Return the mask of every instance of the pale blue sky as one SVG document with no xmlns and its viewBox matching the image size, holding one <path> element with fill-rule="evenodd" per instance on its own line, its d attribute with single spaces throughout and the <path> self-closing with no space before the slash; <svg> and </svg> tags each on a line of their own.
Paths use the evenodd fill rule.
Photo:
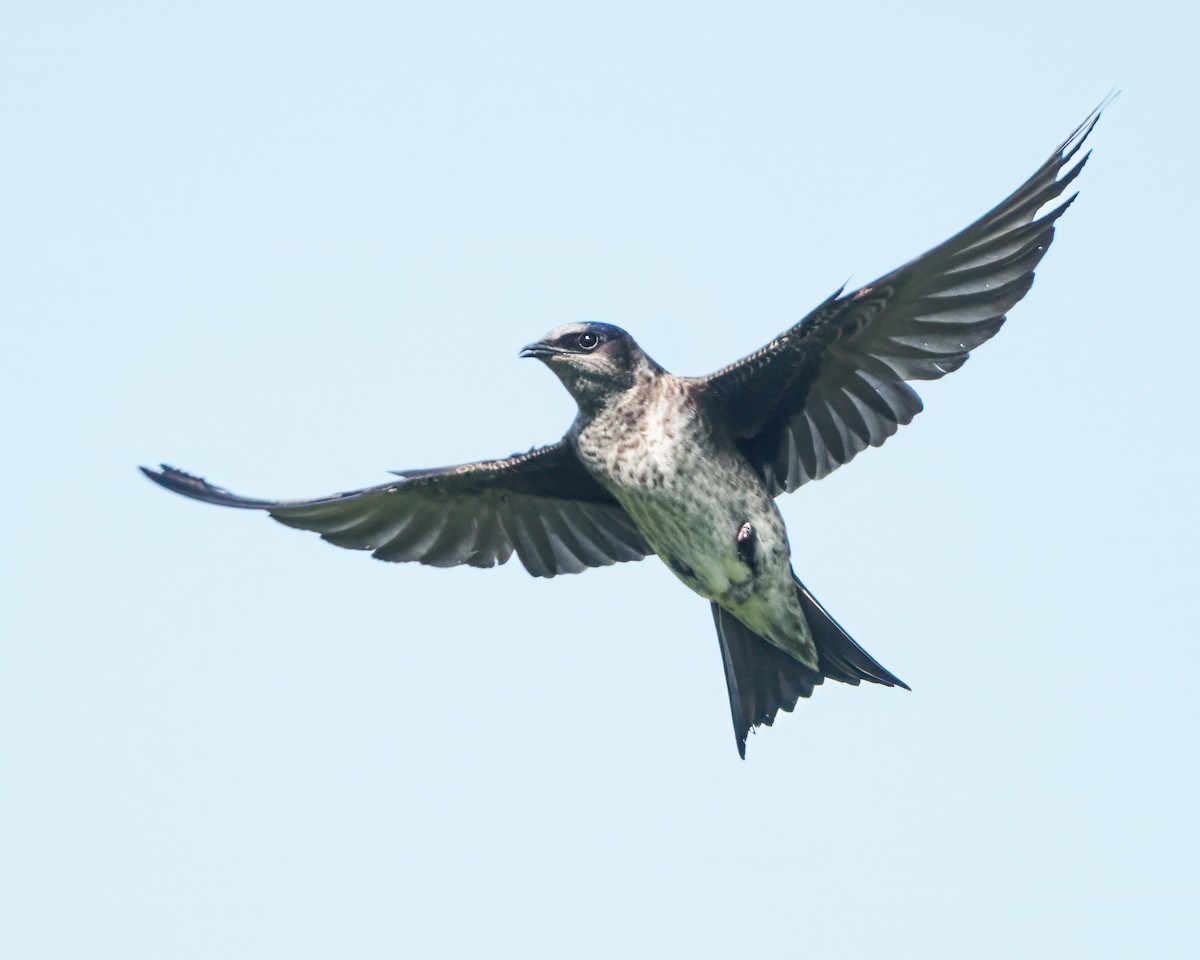
<svg viewBox="0 0 1200 960">
<path fill-rule="evenodd" d="M 1186 956 L 1197 898 L 1197 489 L 1195 249 L 1197 124 L 1196 16 L 1182 4 L 825 4 L 9 3 L 0 16 L 0 298 L 8 497 L 0 653 L 0 955 L 13 958 L 666 957 L 956 958 Z M 625 325 L 670 370 L 701 374 L 757 347 L 848 278 L 864 283 L 956 231 L 1016 187 L 1115 84 L 1124 89 L 1093 135 L 1095 154 L 1030 296 L 959 374 L 921 389 L 927 411 L 883 447 L 783 500 L 799 574 L 866 648 L 913 686 L 913 692 L 828 685 L 737 756 L 709 609 L 654 560 L 541 582 L 514 565 L 490 572 L 386 565 L 246 514 L 186 502 L 146 483 L 135 466 L 165 460 L 249 495 L 305 497 L 382 481 L 385 471 L 505 454 L 560 437 L 574 410 L 555 378 L 515 352 L 558 322 L 592 319 Z"/>
</svg>

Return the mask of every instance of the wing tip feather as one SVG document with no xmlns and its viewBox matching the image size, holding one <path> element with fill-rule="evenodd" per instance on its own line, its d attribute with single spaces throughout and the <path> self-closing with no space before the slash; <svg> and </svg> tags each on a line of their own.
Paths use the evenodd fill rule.
<svg viewBox="0 0 1200 960">
<path fill-rule="evenodd" d="M 189 498 L 222 506 L 245 509 L 269 509 L 272 504 L 268 501 L 242 497 L 210 483 L 203 478 L 192 475 L 162 462 L 158 471 L 139 465 L 139 470 L 150 480 L 166 489 Z"/>
</svg>

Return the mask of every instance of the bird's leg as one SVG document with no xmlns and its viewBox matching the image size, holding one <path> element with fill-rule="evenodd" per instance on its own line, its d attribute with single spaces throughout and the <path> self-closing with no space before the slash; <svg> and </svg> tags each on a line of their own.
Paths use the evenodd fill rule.
<svg viewBox="0 0 1200 960">
<path fill-rule="evenodd" d="M 740 525 L 736 534 L 736 544 L 737 554 L 740 560 L 750 567 L 752 571 L 756 569 L 757 563 L 755 544 L 756 537 L 754 529 L 751 523 L 747 520 Z"/>
</svg>

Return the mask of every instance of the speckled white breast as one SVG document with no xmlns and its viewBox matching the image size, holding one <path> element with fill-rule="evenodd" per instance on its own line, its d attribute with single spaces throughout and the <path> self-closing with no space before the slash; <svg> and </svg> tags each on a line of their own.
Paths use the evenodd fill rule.
<svg viewBox="0 0 1200 960">
<path fill-rule="evenodd" d="M 718 442 L 700 407 L 690 394 L 688 382 L 665 374 L 639 390 L 627 392 L 580 429 L 575 439 L 577 453 L 585 467 L 620 501 L 655 551 L 695 591 L 732 607 L 752 592 L 754 571 L 737 552 L 737 530 L 748 520 L 755 530 L 760 572 L 788 570 L 789 548 L 782 520 L 774 503 L 756 475 L 728 441 Z"/>
</svg>

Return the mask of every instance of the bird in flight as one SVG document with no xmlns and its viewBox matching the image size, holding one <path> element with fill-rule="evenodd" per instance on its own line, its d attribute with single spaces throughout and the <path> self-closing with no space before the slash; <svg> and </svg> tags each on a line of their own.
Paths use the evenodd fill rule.
<svg viewBox="0 0 1200 960">
<path fill-rule="evenodd" d="M 398 471 L 389 483 L 312 500 L 280 501 L 245 498 L 169 466 L 142 470 L 150 479 L 174 492 L 213 504 L 264 511 L 283 524 L 319 533 L 336 546 L 369 551 L 380 560 L 489 567 L 507 562 L 514 553 L 532 575 L 545 578 L 657 554 L 687 586 L 710 602 L 722 656 L 738 752 L 743 758 L 750 729 L 772 724 L 779 710 L 789 711 L 827 678 L 854 685 L 864 682 L 909 688 L 854 641 L 797 578 L 791 566 L 789 539 L 774 498 L 827 475 L 869 446 L 879 446 L 923 408 L 908 380 L 937 379 L 963 365 L 971 351 L 993 336 L 1028 289 L 1072 196 L 1036 217 L 1077 178 L 1089 155 L 1070 165 L 1101 115 L 1102 103 L 1016 192 L 952 238 L 889 274 L 849 294 L 839 290 L 764 347 L 705 377 L 679 377 L 664 370 L 621 328 L 599 322 L 561 325 L 519 353 L 549 366 L 577 402 L 578 414 L 561 441 L 506 458 L 441 468 Z"/>
</svg>

